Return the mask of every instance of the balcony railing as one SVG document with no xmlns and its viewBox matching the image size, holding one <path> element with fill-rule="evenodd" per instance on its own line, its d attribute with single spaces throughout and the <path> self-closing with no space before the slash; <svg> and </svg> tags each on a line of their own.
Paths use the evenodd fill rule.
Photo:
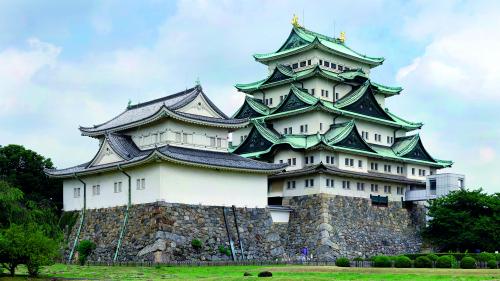
<svg viewBox="0 0 500 281">
<path fill-rule="evenodd" d="M 407 190 L 405 194 L 405 200 L 408 201 L 423 201 L 436 198 L 436 192 L 431 192 L 427 190 Z"/>
</svg>

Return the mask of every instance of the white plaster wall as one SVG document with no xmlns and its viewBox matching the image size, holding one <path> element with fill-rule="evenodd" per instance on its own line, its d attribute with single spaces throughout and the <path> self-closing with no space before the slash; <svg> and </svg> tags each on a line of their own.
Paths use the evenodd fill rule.
<svg viewBox="0 0 500 281">
<path fill-rule="evenodd" d="M 87 189 L 87 209 L 103 208 L 126 205 L 128 200 L 128 178 L 122 173 L 118 171 L 114 171 L 88 176 L 82 176 L 81 179 L 86 183 Z M 132 184 L 132 193 L 131 200 L 133 204 L 138 204 L 143 203 L 154 202 L 160 199 L 160 171 L 158 165 L 152 164 L 146 166 L 132 169 L 124 170 L 131 176 Z M 68 179 L 63 181 L 63 203 L 65 211 L 78 210 L 83 207 L 83 184 L 75 179 Z M 146 188 L 143 190 L 136 190 L 136 179 L 146 179 Z M 114 193 L 114 183 L 122 181 L 122 192 L 118 193 Z M 81 187 L 80 198 L 74 198 L 73 188 Z M 100 195 L 93 195 L 93 185 L 100 185 Z"/>
<path fill-rule="evenodd" d="M 300 134 L 300 125 L 308 125 L 308 134 L 314 134 L 319 131 L 323 133 L 328 130 L 333 121 L 334 115 L 325 112 L 317 111 L 307 112 L 300 114 L 279 119 L 269 120 L 270 123 L 273 124 L 274 129 L 282 134 L 284 133 L 284 129 L 292 126 L 293 134 Z M 322 130 L 320 130 L 320 123 L 322 123 Z"/>
<path fill-rule="evenodd" d="M 248 136 L 253 126 L 247 126 L 244 128 L 242 128 L 232 132 L 232 146 L 238 146 L 241 142 L 241 136 Z"/>
<path fill-rule="evenodd" d="M 367 172 L 367 165 L 368 167 L 367 157 L 363 156 L 345 153 L 339 152 L 338 155 L 338 167 L 342 169 L 351 171 L 360 172 Z M 354 165 L 353 167 L 345 165 L 345 158 L 354 159 Z M 362 162 L 362 166 L 360 169 L 358 166 L 358 161 L 361 160 Z"/>
<path fill-rule="evenodd" d="M 430 168 L 431 167 L 427 166 L 412 164 L 408 163 L 407 165 L 406 163 L 405 172 L 407 177 L 411 179 L 415 179 L 424 181 L 426 180 L 426 176 L 430 175 Z M 426 171 L 425 174 L 425 176 L 419 176 L 419 169 L 422 169 Z M 412 174 L 412 168 L 416 169 L 415 170 L 415 175 Z"/>
<path fill-rule="evenodd" d="M 270 213 L 273 223 L 287 223 L 289 220 L 290 211 L 275 210 L 270 210 Z"/>
<path fill-rule="evenodd" d="M 100 149 L 100 150 L 94 162 L 93 166 L 100 165 L 117 162 L 124 160 L 123 158 L 122 158 L 117 154 L 113 151 L 108 142 L 105 142 Z"/>
<path fill-rule="evenodd" d="M 284 197 L 294 196 L 298 196 L 314 194 L 318 194 L 320 191 L 320 179 L 319 175 L 314 175 L 299 177 L 291 177 L 285 181 L 284 180 L 283 187 L 283 193 Z M 296 181 L 296 188 L 294 189 L 287 189 L 287 182 L 292 180 Z M 307 179 L 314 179 L 314 187 L 305 187 L 305 180 L 309 180 Z"/>
<path fill-rule="evenodd" d="M 161 199 L 167 202 L 183 203 L 188 204 L 219 205 L 223 205 L 227 206 L 234 205 L 241 207 L 257 207 L 261 208 L 267 206 L 267 174 L 259 174 L 223 171 L 212 169 L 205 169 L 189 166 L 182 166 L 165 162 L 160 164 L 161 170 Z"/>
<path fill-rule="evenodd" d="M 177 110 L 179 111 L 192 114 L 211 117 L 220 118 L 222 118 L 208 103 L 202 95 L 198 95 L 195 99 L 188 104 Z"/>
<path fill-rule="evenodd" d="M 160 146 L 168 144 L 188 147 L 198 149 L 222 151 L 227 151 L 228 139 L 228 130 L 223 128 L 210 127 L 197 125 L 183 122 L 169 118 L 165 118 L 156 122 L 126 131 L 125 134 L 132 136 L 132 139 L 137 146 L 142 149 L 147 149 L 154 148 L 155 145 Z M 183 142 L 182 133 L 181 136 L 181 142 L 177 142 L 175 134 L 177 132 L 190 134 L 189 143 Z M 221 138 L 221 147 L 211 146 L 210 141 L 210 137 Z"/>
<path fill-rule="evenodd" d="M 288 159 L 296 158 L 296 165 L 290 165 L 286 167 L 287 171 L 300 169 L 304 167 L 304 157 L 302 152 L 294 151 L 290 149 L 282 149 L 275 154 L 273 163 L 280 163 L 280 160 L 283 160 L 283 163 L 288 163 Z"/>
</svg>

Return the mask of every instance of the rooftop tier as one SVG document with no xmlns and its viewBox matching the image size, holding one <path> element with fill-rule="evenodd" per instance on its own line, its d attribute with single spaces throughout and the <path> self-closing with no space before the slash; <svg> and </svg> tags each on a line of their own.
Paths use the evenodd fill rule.
<svg viewBox="0 0 500 281">
<path fill-rule="evenodd" d="M 96 137 L 102 136 L 107 133 L 124 131 L 151 123 L 163 118 L 168 117 L 184 122 L 205 126 L 232 129 L 241 128 L 248 124 L 248 120 L 244 119 L 234 119 L 227 116 L 214 104 L 210 100 L 204 93 L 200 85 L 194 87 L 181 92 L 146 102 L 128 106 L 122 113 L 107 122 L 89 127 L 80 127 L 81 135 Z"/>
<path fill-rule="evenodd" d="M 236 84 L 235 86 L 238 90 L 249 94 L 266 89 L 285 84 L 299 82 L 314 77 L 321 77 L 333 82 L 342 83 L 348 83 L 354 85 L 359 85 L 365 83 L 369 78 L 362 70 L 356 69 L 340 72 L 340 73 L 332 71 L 316 65 L 296 72 L 289 66 L 278 64 L 271 74 L 266 78 L 255 82 L 244 84 Z M 403 89 L 400 87 L 392 87 L 372 82 L 370 82 L 376 93 L 386 96 L 391 96 L 400 94 Z"/>
<path fill-rule="evenodd" d="M 328 101 L 314 96 L 300 89 L 293 84 L 290 84 L 290 89 L 287 96 L 274 108 L 270 108 L 263 104 L 261 101 L 250 96 L 246 96 L 244 104 L 237 110 L 233 117 L 238 119 L 249 118 L 255 118 L 263 121 L 267 121 L 277 119 L 310 111 L 319 110 L 355 119 L 358 119 L 398 128 L 409 131 L 421 128 L 424 124 L 417 122 L 411 122 L 399 117 L 392 113 L 387 109 L 382 108 L 375 99 L 375 92 L 378 91 L 377 85 L 374 85 L 367 79 L 364 83 L 339 100 L 335 102 Z"/>
<path fill-rule="evenodd" d="M 294 26 L 291 31 L 287 39 L 277 51 L 271 53 L 261 54 L 255 54 L 254 57 L 257 61 L 267 65 L 274 61 L 308 51 L 309 50 L 317 49 L 329 54 L 343 58 L 348 60 L 357 62 L 370 68 L 383 64 L 384 58 L 380 57 L 373 57 L 367 56 L 355 51 L 346 45 L 343 40 L 323 35 L 306 29 L 300 26 Z"/>
<path fill-rule="evenodd" d="M 369 157 L 406 163 L 418 164 L 438 168 L 450 167 L 453 162 L 435 159 L 427 152 L 422 143 L 418 134 L 405 137 L 396 138 L 394 143 L 391 147 L 387 147 L 369 144 L 360 136 L 355 124 L 354 120 L 338 124 L 333 124 L 327 132 L 323 133 L 319 133 L 307 135 L 303 134 L 280 134 L 268 126 L 261 120 L 254 119 L 252 122 L 253 126 L 247 138 L 236 147 L 229 150 L 246 157 L 257 158 L 265 158 L 266 155 L 271 155 L 278 149 L 286 147 L 298 150 L 324 149 L 362 155 Z"/>
</svg>

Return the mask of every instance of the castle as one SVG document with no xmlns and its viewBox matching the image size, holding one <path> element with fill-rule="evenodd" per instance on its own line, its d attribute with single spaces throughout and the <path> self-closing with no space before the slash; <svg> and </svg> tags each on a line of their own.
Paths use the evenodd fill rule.
<svg viewBox="0 0 500 281">
<path fill-rule="evenodd" d="M 80 128 L 81 134 L 99 140 L 99 150 L 89 162 L 71 168 L 45 171 L 49 176 L 63 178 L 64 212 L 79 211 L 79 222 L 73 227 L 67 260 L 74 259 L 74 249 L 80 239 L 93 239 L 99 246 L 93 259 L 103 261 L 153 260 L 159 262 L 175 260 L 206 260 L 225 259 L 215 249 L 221 245 L 230 247 L 232 259 L 283 259 L 296 257 L 303 247 L 308 247 L 317 258 L 330 260 L 340 256 L 365 256 L 380 253 L 418 252 L 422 242 L 417 232 L 424 222 L 423 207 L 413 202 L 427 200 L 436 194 L 436 184 L 426 184 L 427 176 L 434 175 L 439 169 L 451 166 L 453 162 L 435 159 L 425 148 L 417 132 L 423 123 L 408 121 L 385 109 L 385 99 L 401 94 L 402 89 L 375 83 L 369 77 L 370 71 L 385 60 L 360 54 L 346 45 L 344 36 L 333 38 L 306 29 L 294 21 L 290 35 L 275 53 L 253 55 L 256 60 L 268 66 L 269 76 L 254 83 L 237 84 L 236 88 L 246 94 L 244 104 L 229 118 L 212 103 L 200 85 L 162 98 L 129 106 L 116 117 L 102 124 Z M 189 244 L 192 239 L 202 239 L 206 245 L 202 252 L 193 251 Z"/>
</svg>

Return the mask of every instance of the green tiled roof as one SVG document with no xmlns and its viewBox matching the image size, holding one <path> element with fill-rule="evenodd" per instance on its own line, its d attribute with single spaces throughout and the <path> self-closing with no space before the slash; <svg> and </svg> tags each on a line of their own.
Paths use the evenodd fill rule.
<svg viewBox="0 0 500 281">
<path fill-rule="evenodd" d="M 415 143 L 420 141 L 418 135 L 401 138 L 391 147 L 369 144 L 363 141 L 361 141 L 371 149 L 368 151 L 338 145 L 352 133 L 358 134 L 354 120 L 338 124 L 332 125 L 330 129 L 323 134 L 299 135 L 295 134 L 279 135 L 266 127 L 262 121 L 253 120 L 252 123 L 255 127 L 251 130 L 256 130 L 264 138 L 272 143 L 270 146 L 264 149 L 242 154 L 241 155 L 245 157 L 258 158 L 263 155 L 269 153 L 275 146 L 286 144 L 295 149 L 309 149 L 321 145 L 334 150 L 364 155 L 370 157 L 425 165 L 429 165 L 440 168 L 449 167 L 454 163 L 451 161 L 439 160 L 432 158 L 428 161 L 406 157 L 404 156 L 415 147 Z M 230 149 L 231 152 L 238 153 L 238 148 L 246 144 L 243 142 L 237 147 Z"/>
<path fill-rule="evenodd" d="M 364 120 L 401 128 L 408 130 L 413 130 L 421 128 L 422 123 L 409 122 L 399 117 L 392 113 L 387 109 L 383 111 L 393 120 L 387 120 L 361 114 L 343 109 L 345 107 L 359 99 L 366 91 L 370 85 L 368 81 L 364 85 L 349 95 L 335 103 L 321 99 L 311 95 L 310 94 L 299 89 L 294 85 L 290 83 L 290 90 L 289 94 L 294 94 L 301 100 L 310 105 L 310 107 L 291 110 L 292 111 L 280 112 L 280 109 L 286 100 L 282 101 L 278 106 L 272 109 L 269 109 L 269 114 L 257 118 L 263 120 L 279 118 L 289 116 L 316 109 L 320 109 L 351 118 L 360 119 Z"/>
<path fill-rule="evenodd" d="M 245 84 L 236 84 L 235 87 L 240 91 L 247 93 L 251 93 L 259 90 L 290 83 L 296 81 L 300 81 L 312 77 L 322 77 L 326 79 L 342 82 L 344 81 L 349 82 L 359 77 L 365 79 L 369 79 L 367 75 L 363 71 L 359 69 L 346 71 L 338 73 L 322 68 L 317 65 L 314 67 L 299 71 L 294 72 L 279 64 L 273 72 L 273 73 L 264 79 Z M 378 93 L 388 96 L 399 94 L 403 89 L 399 87 L 393 87 L 382 85 L 377 83 L 371 82 L 372 85 Z M 270 82 L 270 79 L 277 71 L 290 78 L 288 78 L 278 81 Z"/>
<path fill-rule="evenodd" d="M 337 55 L 364 63 L 373 66 L 381 65 L 385 59 L 381 57 L 370 57 L 357 52 L 350 48 L 338 39 L 326 36 L 306 29 L 302 27 L 294 27 L 286 41 L 278 51 L 265 54 L 255 54 L 254 57 L 256 60 L 264 63 L 275 59 L 304 51 L 316 47 L 320 48 Z M 292 44 L 294 40 L 296 44 Z"/>
</svg>

